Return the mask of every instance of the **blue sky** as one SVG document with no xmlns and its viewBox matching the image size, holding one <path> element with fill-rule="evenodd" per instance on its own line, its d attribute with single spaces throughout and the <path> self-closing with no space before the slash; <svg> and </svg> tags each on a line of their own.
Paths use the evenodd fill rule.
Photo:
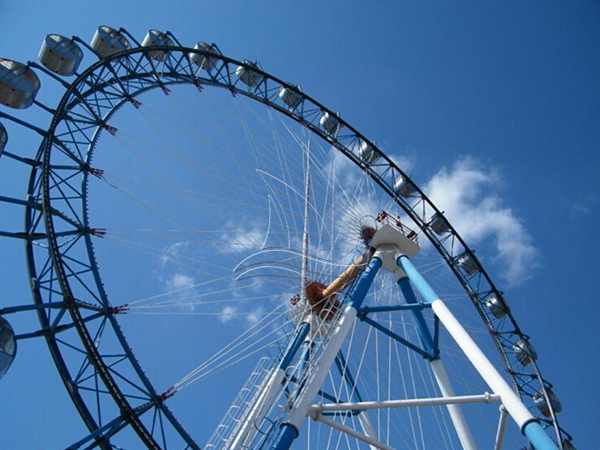
<svg viewBox="0 0 600 450">
<path fill-rule="evenodd" d="M 260 61 L 265 70 L 282 79 L 301 84 L 306 92 L 337 112 L 387 152 L 397 157 L 419 185 L 423 187 L 483 258 L 485 265 L 505 293 L 521 326 L 533 339 L 544 376 L 553 383 L 562 403 L 561 423 L 574 437 L 577 448 L 592 447 L 592 431 L 581 418 L 594 415 L 599 398 L 594 387 L 598 338 L 594 330 L 598 308 L 594 283 L 597 251 L 595 224 L 600 220 L 597 176 L 600 138 L 600 29 L 600 7 L 595 2 L 372 2 L 192 2 L 146 3 L 134 2 L 14 1 L 0 0 L 0 56 L 21 61 L 34 60 L 46 33 L 74 34 L 89 42 L 97 25 L 124 27 L 141 41 L 148 28 L 172 31 L 183 44 L 192 46 L 198 40 L 217 43 L 228 57 Z M 41 377 L 29 395 L 9 377 L 33 368 L 42 346 L 33 350 L 20 349 L 19 357 L 0 387 L 0 417 L 11 417 L 0 429 L 0 448 L 35 448 L 35 439 L 21 435 L 38 427 L 26 415 L 42 394 L 63 388 L 50 365 L 40 368 Z M 78 420 L 65 395 L 57 393 L 46 400 L 48 410 L 58 408 L 70 424 Z M 2 279 L 1 303 L 10 304 L 29 293 Z M 57 85 L 44 77 L 41 100 L 51 106 L 61 95 Z M 24 278 L 8 260 L 19 257 L 15 246 L 4 249 L 3 270 L 19 279 Z M 190 281 L 162 271 L 158 263 L 144 268 L 178 287 Z M 14 189 L 21 174 L 0 172 L 1 190 Z M 50 449 L 65 443 L 49 425 L 40 424 L 40 435 L 52 435 Z M 19 116 L 41 124 L 49 122 L 45 113 L 29 110 Z M 140 299 L 153 293 L 152 286 L 138 296 L 132 286 L 124 286 L 119 295 Z M 10 126 L 10 144 L 35 142 Z M 70 425 L 64 433 L 76 436 L 81 429 Z M 110 211 L 99 209 L 93 213 L 109 218 Z M 143 268 L 143 258 L 138 255 L 132 264 Z M 149 335 L 162 324 L 149 322 Z M 148 104 L 161 112 L 164 103 Z M 109 274 L 116 284 L 120 274 Z M 136 345 L 145 345 L 145 334 Z"/>
</svg>

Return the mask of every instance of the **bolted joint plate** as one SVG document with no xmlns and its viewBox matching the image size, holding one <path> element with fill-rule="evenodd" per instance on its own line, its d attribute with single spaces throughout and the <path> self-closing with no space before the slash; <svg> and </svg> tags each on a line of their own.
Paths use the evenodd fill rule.
<svg viewBox="0 0 600 450">
<path fill-rule="evenodd" d="M 404 273 L 398 266 L 396 262 L 399 256 L 404 255 L 411 259 L 420 249 L 417 243 L 410 239 L 400 230 L 388 224 L 384 224 L 375 234 L 372 239 L 370 244 L 376 251 L 375 256 L 379 257 L 382 261 L 382 266 L 389 271 L 397 275 L 398 279 L 406 277 Z"/>
</svg>

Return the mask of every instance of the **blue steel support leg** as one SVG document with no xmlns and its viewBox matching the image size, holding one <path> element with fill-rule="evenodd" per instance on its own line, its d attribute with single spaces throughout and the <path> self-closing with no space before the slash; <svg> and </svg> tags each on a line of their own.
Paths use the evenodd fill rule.
<svg viewBox="0 0 600 450">
<path fill-rule="evenodd" d="M 335 362 L 339 372 L 341 376 L 342 375 L 350 393 L 351 393 L 351 401 L 356 402 L 362 402 L 362 398 L 359 391 L 355 380 L 349 368 L 345 358 L 342 352 L 340 351 L 337 356 Z"/>
<path fill-rule="evenodd" d="M 302 343 L 301 347 L 302 349 L 301 355 L 300 372 L 301 373 L 305 371 L 309 361 L 310 361 L 312 350 L 314 346 L 314 342 L 311 341 L 313 340 L 306 340 Z"/>
<path fill-rule="evenodd" d="M 382 261 L 379 257 L 375 256 L 371 258 L 371 259 L 367 267 L 360 276 L 354 292 L 349 304 L 355 311 L 355 312 L 360 309 L 365 298 L 377 273 L 382 265 Z"/>
<path fill-rule="evenodd" d="M 403 255 L 397 259 L 397 264 L 407 276 L 410 281 L 417 289 L 427 303 L 432 303 L 440 298 L 437 295 L 407 257 Z"/>
<path fill-rule="evenodd" d="M 496 386 L 504 392 L 497 392 L 502 398 L 505 406 L 521 428 L 521 432 L 526 436 L 531 444 L 538 450 L 558 450 L 557 446 L 546 433 L 538 422 L 529 412 L 517 397 L 509 386 L 500 376 L 480 352 L 475 343 L 471 341 L 464 329 L 459 329 L 460 325 L 443 304 L 437 295 L 407 257 L 403 255 L 397 259 L 397 263 L 426 301 L 433 304 L 434 311 L 442 321 L 448 320 L 446 327 L 450 332 L 464 351 L 470 351 L 466 354 L 491 387 Z M 515 418 L 516 413 L 521 417 L 529 416 L 530 420 L 520 421 Z M 445 318 L 439 315 L 444 314 Z M 450 330 L 448 325 L 452 326 Z M 514 412 L 510 410 L 514 408 Z"/>
<path fill-rule="evenodd" d="M 303 322 L 298 328 L 293 338 L 289 343 L 276 367 L 270 372 L 264 387 L 250 407 L 246 415 L 242 418 L 235 434 L 231 437 L 231 441 L 228 445 L 233 449 L 237 449 L 246 448 L 252 441 L 257 431 L 256 422 L 262 419 L 266 409 L 270 408 L 280 388 L 285 382 L 288 368 L 294 360 L 296 355 L 305 342 L 310 330 L 310 322 Z"/>
<path fill-rule="evenodd" d="M 433 358 L 438 358 L 438 355 L 434 354 L 435 350 L 434 341 L 427 325 L 422 311 L 418 309 L 413 309 L 412 311 L 417 324 L 418 330 L 423 347 L 425 349 L 430 353 Z M 407 303 L 412 304 L 417 304 L 418 302 L 411 286 L 408 278 L 402 278 L 397 282 Z"/>
<path fill-rule="evenodd" d="M 306 383 L 306 379 L 304 375 L 307 370 L 311 356 L 313 347 L 314 347 L 314 343 L 311 339 L 307 339 L 300 345 L 301 351 L 300 363 L 297 372 L 298 385 L 296 388 L 296 399 Z"/>
<path fill-rule="evenodd" d="M 299 436 L 299 428 L 302 421 L 306 416 L 307 408 L 314 399 L 320 387 L 337 355 L 345 337 L 338 328 L 338 333 L 333 335 L 329 343 L 332 344 L 335 339 L 336 348 L 328 346 L 321 357 L 323 361 L 328 358 L 327 364 L 324 363 L 316 370 L 323 371 L 316 374 L 311 382 L 314 384 L 306 386 L 305 391 L 309 391 L 311 395 L 305 392 L 304 394 L 290 414 L 287 421 L 281 425 L 280 432 L 272 446 L 272 450 L 289 450 L 293 442 Z M 344 328 L 343 332 L 347 334 L 350 325 L 354 322 L 357 312 L 370 288 L 374 278 L 382 264 L 382 260 L 375 255 L 370 261 L 367 267 L 360 276 L 352 297 L 348 303 L 348 307 L 340 319 L 339 324 L 339 328 Z M 312 395 L 312 390 L 316 394 Z M 318 381 L 319 386 L 316 386 Z"/>
<path fill-rule="evenodd" d="M 310 324 L 307 322 L 303 322 L 300 326 L 293 341 L 290 344 L 286 350 L 281 361 L 279 368 L 285 371 L 288 368 L 297 352 L 303 344 L 310 330 Z"/>
<path fill-rule="evenodd" d="M 522 431 L 529 440 L 532 443 L 536 450 L 558 450 L 557 446 L 551 438 L 547 434 L 541 426 L 537 421 L 528 423 L 524 426 Z"/>
<path fill-rule="evenodd" d="M 436 316 L 434 328 L 436 333 L 433 338 L 420 309 L 413 309 L 413 313 L 415 318 L 423 347 L 428 351 L 432 370 L 439 388 L 444 397 L 451 397 L 455 395 L 454 389 L 443 364 L 439 357 L 438 341 L 439 333 L 439 321 Z M 447 409 L 461 444 L 462 450 L 478 450 L 477 446 L 469 426 L 459 405 L 447 405 Z M 404 277 L 398 281 L 400 287 L 407 303 L 412 304 L 418 303 L 414 292 L 410 283 L 409 278 Z"/>
</svg>

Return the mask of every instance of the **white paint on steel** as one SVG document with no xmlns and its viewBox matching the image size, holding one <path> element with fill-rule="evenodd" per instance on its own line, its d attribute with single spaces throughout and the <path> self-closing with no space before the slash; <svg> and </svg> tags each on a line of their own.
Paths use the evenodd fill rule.
<svg viewBox="0 0 600 450">
<path fill-rule="evenodd" d="M 477 450 L 477 446 L 475 442 L 472 434 L 459 405 L 457 404 L 447 404 L 447 408 L 456 431 L 462 446 L 464 450 Z M 438 385 L 442 394 L 445 398 L 454 397 L 455 393 L 442 361 L 439 359 L 431 361 L 431 366 Z"/>
<path fill-rule="evenodd" d="M 41 86 L 41 83 L 38 77 L 32 69 L 18 62 L 0 57 L 0 103 L 6 106 L 17 109 L 24 109 L 31 106 Z"/>
<path fill-rule="evenodd" d="M 427 406 L 434 406 L 454 404 L 485 403 L 499 402 L 501 400 L 499 395 L 487 393 L 480 395 L 474 395 L 413 399 L 390 400 L 384 401 L 351 402 L 343 403 L 336 403 L 316 404 L 309 407 L 312 415 L 314 410 L 320 412 L 325 411 L 346 411 L 359 410 L 388 409 Z"/>
<path fill-rule="evenodd" d="M 240 425 L 231 445 L 227 449 L 232 450 L 245 448 L 252 440 L 257 432 L 256 421 L 261 419 L 266 413 L 271 406 L 276 395 L 279 391 L 279 387 L 282 385 L 285 375 L 285 371 L 280 368 L 275 368 L 269 378 L 262 391 L 248 414 Z"/>
<path fill-rule="evenodd" d="M 107 26 L 99 26 L 96 31 L 90 45 L 100 57 L 105 58 L 124 50 L 131 48 L 131 44 L 120 31 L 119 31 Z"/>
<path fill-rule="evenodd" d="M 39 60 L 45 67 L 54 72 L 64 76 L 70 76 L 74 74 L 83 58 L 83 53 L 81 49 L 73 40 L 63 36 L 55 34 L 50 34 L 45 37 L 38 55 Z"/>
<path fill-rule="evenodd" d="M 332 331 L 330 339 L 327 343 L 319 360 L 315 362 L 313 370 L 314 373 L 312 377 L 308 379 L 305 387 L 294 405 L 287 420 L 287 422 L 295 427 L 299 430 L 311 404 L 317 396 L 319 390 L 323 385 L 329 371 L 348 333 L 352 327 L 355 321 L 357 313 L 356 309 L 351 306 L 347 306 L 344 311 L 338 323 Z"/>
<path fill-rule="evenodd" d="M 438 299 L 432 302 L 432 309 L 439 319 L 482 377 L 494 392 L 501 397 L 502 402 L 510 415 L 520 428 L 527 422 L 534 418 L 509 385 L 492 364 L 462 326 L 442 300 Z"/>
<path fill-rule="evenodd" d="M 302 253 L 301 275 L 300 298 L 300 305 L 304 306 L 306 303 L 306 289 L 308 281 L 307 276 L 307 270 L 309 246 L 309 202 L 311 179 L 310 165 L 311 163 L 311 142 L 309 140 L 304 153 L 305 166 L 305 178 L 304 182 L 305 186 L 304 197 L 304 217 L 303 230 Z"/>
<path fill-rule="evenodd" d="M 505 434 L 506 425 L 508 417 L 508 413 L 502 404 L 499 409 L 500 413 L 499 421 L 495 441 L 494 450 L 501 450 Z"/>
<path fill-rule="evenodd" d="M 419 251 L 418 245 L 390 226 L 385 224 L 376 234 L 373 239 L 373 242 L 379 243 L 378 251 L 382 254 L 383 267 L 395 274 L 398 280 L 402 279 L 407 276 L 402 270 L 397 263 L 398 258 L 402 253 L 406 254 L 406 250 L 412 245 L 413 254 Z M 448 402 L 447 407 L 452 422 L 462 446 L 463 450 L 479 450 L 459 405 Z M 442 361 L 439 359 L 431 361 L 431 367 L 443 397 L 455 397 L 455 393 Z M 380 232 L 383 235 L 377 239 Z M 399 247 L 401 243 L 405 247 Z M 387 230 L 388 226 L 392 231 Z"/>
<path fill-rule="evenodd" d="M 378 435 L 373 427 L 368 414 L 366 411 L 361 411 L 357 416 L 358 419 L 364 434 L 368 437 L 378 441 Z M 369 444 L 371 450 L 377 450 L 378 447 L 372 444 Z"/>
<path fill-rule="evenodd" d="M 394 256 L 393 265 L 397 266 L 396 259 L 402 254 L 406 255 L 409 258 L 411 258 L 420 251 L 419 245 L 411 239 L 406 236 L 401 229 L 396 228 L 391 225 L 386 223 L 377 230 L 371 241 L 371 246 L 379 250 L 383 253 L 390 253 Z M 395 270 L 384 265 L 389 270 L 394 273 Z"/>
<path fill-rule="evenodd" d="M 382 243 L 403 238 L 406 239 L 401 232 L 386 224 L 376 232 L 371 241 L 372 246 L 377 248 L 378 255 L 382 261 L 382 267 L 394 274 L 398 281 L 399 280 L 407 277 L 402 269 L 398 266 L 396 262 L 399 256 L 403 254 L 398 248 L 397 243 Z"/>
</svg>

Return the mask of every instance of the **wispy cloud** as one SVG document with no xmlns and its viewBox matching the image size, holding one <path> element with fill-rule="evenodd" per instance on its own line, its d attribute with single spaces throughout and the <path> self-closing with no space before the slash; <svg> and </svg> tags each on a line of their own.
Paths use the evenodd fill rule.
<svg viewBox="0 0 600 450">
<path fill-rule="evenodd" d="M 263 316 L 264 314 L 264 309 L 265 308 L 260 307 L 253 309 L 246 317 L 246 319 L 250 325 L 257 323 Z"/>
<path fill-rule="evenodd" d="M 596 201 L 596 197 L 593 193 L 589 193 L 578 200 L 572 200 L 569 202 L 571 210 L 571 216 L 576 219 L 580 219 L 589 215 L 593 212 L 593 207 Z"/>
<path fill-rule="evenodd" d="M 537 264 L 538 251 L 534 246 L 530 235 L 514 210 L 504 205 L 498 191 L 501 179 L 499 174 L 495 169 L 482 168 L 477 160 L 471 157 L 462 157 L 450 168 L 444 167 L 437 172 L 425 186 L 425 190 L 432 201 L 440 210 L 444 211 L 449 220 L 470 246 L 491 243 L 495 250 L 496 259 L 505 269 L 500 273 L 510 284 L 517 285 L 530 277 L 532 270 Z"/>
<path fill-rule="evenodd" d="M 404 150 L 401 154 L 396 154 L 394 153 L 388 154 L 389 158 L 395 163 L 396 163 L 401 170 L 409 175 L 415 167 L 417 162 L 416 151 L 412 146 L 406 146 Z"/>
<path fill-rule="evenodd" d="M 159 259 L 160 269 L 158 276 L 159 280 L 163 283 L 164 290 L 170 293 L 170 297 L 165 299 L 171 301 L 170 306 L 179 308 L 180 310 L 193 311 L 195 306 L 191 298 L 196 292 L 195 288 L 199 282 L 187 268 L 191 266 L 190 261 L 190 253 L 194 251 L 193 247 L 186 242 L 180 241 L 169 245 L 165 248 Z"/>
<path fill-rule="evenodd" d="M 239 310 L 235 307 L 231 306 L 228 306 L 223 308 L 220 315 L 218 316 L 220 321 L 225 324 L 226 323 L 230 322 L 235 316 L 238 311 Z"/>
<path fill-rule="evenodd" d="M 171 290 L 176 290 L 189 289 L 196 284 L 194 278 L 182 273 L 175 273 L 168 277 L 166 281 L 167 288 Z"/>
<path fill-rule="evenodd" d="M 236 306 L 227 306 L 223 308 L 218 316 L 219 319 L 224 325 L 230 322 L 234 323 L 239 324 L 241 319 L 245 321 L 247 325 L 253 325 L 262 319 L 265 315 L 265 311 L 263 307 L 257 307 L 248 311 L 247 309 L 243 309 Z"/>
<path fill-rule="evenodd" d="M 582 202 L 576 202 L 572 204 L 571 209 L 572 215 L 582 217 L 582 216 L 586 216 L 591 213 L 591 208 Z"/>
<path fill-rule="evenodd" d="M 161 267 L 165 267 L 169 263 L 174 262 L 178 260 L 180 256 L 182 251 L 186 248 L 186 242 L 176 242 L 166 247 L 159 259 Z"/>
<path fill-rule="evenodd" d="M 259 221 L 253 221 L 249 224 L 243 225 L 239 223 L 235 225 L 232 221 L 228 221 L 224 227 L 224 231 L 221 235 L 221 242 L 218 250 L 223 253 L 244 253 L 244 252 L 260 250 L 265 238 L 267 228 Z"/>
</svg>

